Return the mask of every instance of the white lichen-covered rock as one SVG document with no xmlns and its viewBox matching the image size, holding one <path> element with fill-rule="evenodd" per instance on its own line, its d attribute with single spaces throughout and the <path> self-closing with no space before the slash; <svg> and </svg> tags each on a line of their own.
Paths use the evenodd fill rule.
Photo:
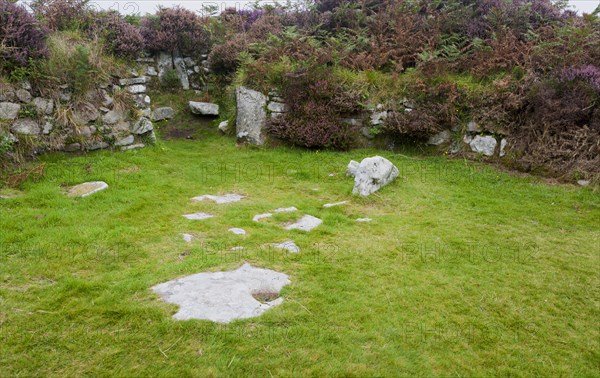
<svg viewBox="0 0 600 378">
<path fill-rule="evenodd" d="M 500 157 L 504 157 L 506 155 L 506 151 L 505 150 L 508 144 L 508 143 L 507 139 L 503 138 L 501 141 L 500 146 L 500 150 L 499 155 Z"/>
<path fill-rule="evenodd" d="M 267 96 L 261 93 L 245 87 L 237 87 L 236 92 L 237 111 L 236 132 L 238 140 L 250 143 L 256 145 L 263 145 L 265 140 L 264 131 L 267 118 L 266 110 L 267 100 Z"/>
<path fill-rule="evenodd" d="M 357 161 L 351 160 L 347 167 L 346 171 L 346 175 L 354 177 L 356 175 L 356 171 L 357 171 L 360 164 Z"/>
<path fill-rule="evenodd" d="M 138 84 L 136 85 L 132 85 L 128 87 L 127 88 L 128 92 L 132 94 L 138 94 L 145 93 L 147 89 L 146 85 Z"/>
<path fill-rule="evenodd" d="M 152 122 L 148 119 L 144 117 L 141 117 L 138 121 L 133 124 L 131 131 L 135 134 L 139 135 L 144 134 L 148 132 L 153 131 L 153 126 Z"/>
<path fill-rule="evenodd" d="M 487 136 L 476 135 L 469 143 L 472 151 L 478 153 L 482 154 L 486 156 L 493 156 L 496 148 L 497 143 L 496 139 L 492 136 L 486 135 Z"/>
<path fill-rule="evenodd" d="M 227 120 L 222 122 L 218 125 L 218 129 L 223 133 L 227 133 L 229 129 L 229 120 L 228 122 Z"/>
<path fill-rule="evenodd" d="M 187 320 L 192 319 L 207 320 L 219 323 L 228 323 L 234 320 L 251 318 L 259 316 L 269 309 L 282 303 L 284 298 L 271 299 L 271 296 L 276 297 L 283 287 L 290 283 L 289 277 L 285 274 L 266 269 L 255 268 L 247 263 L 235 271 L 199 273 L 153 286 L 151 290 L 160 295 L 165 302 L 180 305 L 179 311 L 172 317 L 178 320 Z M 263 296 L 271 300 L 259 301 Z"/>
<path fill-rule="evenodd" d="M 173 59 L 170 53 L 162 52 L 160 52 L 157 59 L 158 75 L 161 81 L 167 71 L 174 69 L 173 68 Z"/>
<path fill-rule="evenodd" d="M 228 231 L 234 234 L 239 235 L 246 235 L 246 231 L 244 229 L 238 228 L 230 228 Z"/>
<path fill-rule="evenodd" d="M 376 157 L 366 158 L 360 163 L 354 174 L 355 182 L 353 193 L 365 197 L 377 191 L 391 182 L 399 176 L 399 170 L 390 161 L 380 156 L 374 156 Z"/>
<path fill-rule="evenodd" d="M 449 130 L 445 130 L 441 132 L 430 137 L 427 143 L 427 144 L 436 146 L 449 142 L 451 138 L 451 133 Z"/>
<path fill-rule="evenodd" d="M 175 112 L 173 108 L 169 107 L 159 107 L 161 108 L 156 108 L 152 113 L 151 120 L 154 121 L 159 121 L 171 119 L 175 116 Z"/>
<path fill-rule="evenodd" d="M 219 105 L 212 103 L 201 102 L 189 101 L 189 108 L 193 114 L 201 115 L 218 116 L 219 114 Z"/>
<path fill-rule="evenodd" d="M 0 119 L 5 120 L 12 120 L 16 119 L 20 111 L 21 107 L 21 105 L 15 103 L 7 102 L 0 102 Z"/>
<path fill-rule="evenodd" d="M 29 118 L 17 119 L 11 126 L 10 129 L 12 133 L 26 135 L 39 135 L 41 131 L 39 124 L 34 120 Z"/>
</svg>

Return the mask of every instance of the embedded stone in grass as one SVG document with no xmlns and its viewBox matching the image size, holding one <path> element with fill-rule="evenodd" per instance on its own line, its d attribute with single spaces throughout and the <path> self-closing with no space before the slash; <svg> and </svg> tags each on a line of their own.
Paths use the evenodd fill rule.
<svg viewBox="0 0 600 378">
<path fill-rule="evenodd" d="M 183 235 L 182 233 L 183 240 L 187 243 L 191 243 L 193 239 L 193 235 L 185 233 Z"/>
<path fill-rule="evenodd" d="M 264 218 L 268 218 L 273 216 L 273 214 L 271 213 L 263 213 L 265 214 L 260 214 L 256 215 L 253 217 L 253 221 L 258 222 L 262 219 Z"/>
<path fill-rule="evenodd" d="M 295 223 L 289 225 L 284 228 L 287 230 L 293 230 L 295 229 L 305 231 L 310 231 L 322 224 L 322 220 L 313 216 L 309 215 L 304 215 L 300 220 Z"/>
<path fill-rule="evenodd" d="M 228 231 L 233 233 L 237 235 L 245 235 L 246 233 L 247 232 L 243 229 L 239 228 L 230 228 Z"/>
<path fill-rule="evenodd" d="M 97 192 L 104 190 L 108 188 L 108 184 L 99 180 L 98 182 L 88 182 L 77 185 L 70 188 L 66 194 L 70 197 L 86 197 L 91 195 Z"/>
<path fill-rule="evenodd" d="M 199 213 L 187 214 L 182 216 L 190 220 L 203 220 L 208 219 L 214 217 L 213 215 L 207 213 L 197 212 Z"/>
<path fill-rule="evenodd" d="M 342 205 L 349 203 L 349 201 L 341 201 L 343 202 L 331 203 L 329 203 L 322 206 L 325 208 L 329 208 L 337 206 Z"/>
<path fill-rule="evenodd" d="M 300 252 L 300 248 L 292 241 L 287 241 L 279 244 L 275 244 L 274 247 L 277 248 L 286 250 L 289 252 L 294 253 L 298 253 Z"/>
<path fill-rule="evenodd" d="M 226 194 L 221 196 L 209 195 L 205 195 L 192 198 L 192 200 L 196 201 L 211 200 L 216 203 L 219 204 L 223 204 L 228 203 L 237 202 L 244 198 L 244 196 L 237 194 Z"/>
<path fill-rule="evenodd" d="M 373 220 L 370 218 L 359 218 L 355 220 L 358 222 L 370 222 Z"/>
<path fill-rule="evenodd" d="M 234 320 L 251 318 L 259 316 L 269 309 L 282 303 L 284 299 L 278 296 L 282 288 L 291 282 L 286 274 L 266 269 L 256 268 L 247 263 L 233 271 L 200 273 L 156 285 L 151 290 L 160 295 L 165 302 L 180 305 L 179 311 L 172 317 L 179 320 L 187 320 L 191 319 L 208 320 L 219 323 L 228 323 Z"/>
<path fill-rule="evenodd" d="M 293 212 L 299 210 L 295 207 L 290 207 L 286 208 L 279 208 L 274 210 L 274 212 L 278 213 Z"/>
</svg>

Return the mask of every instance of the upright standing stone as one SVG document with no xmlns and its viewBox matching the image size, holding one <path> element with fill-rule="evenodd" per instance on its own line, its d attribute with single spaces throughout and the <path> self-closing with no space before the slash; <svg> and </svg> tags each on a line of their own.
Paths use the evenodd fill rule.
<svg viewBox="0 0 600 378">
<path fill-rule="evenodd" d="M 237 112 L 236 133 L 238 140 L 247 142 L 256 145 L 263 145 L 265 140 L 264 132 L 264 128 L 266 124 L 266 113 L 267 97 L 262 93 L 243 87 L 238 87 L 236 90 Z"/>
</svg>

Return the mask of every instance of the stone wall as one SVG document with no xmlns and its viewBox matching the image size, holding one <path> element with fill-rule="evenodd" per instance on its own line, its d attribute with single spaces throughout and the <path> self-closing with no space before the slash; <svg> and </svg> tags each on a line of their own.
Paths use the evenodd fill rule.
<svg viewBox="0 0 600 378">
<path fill-rule="evenodd" d="M 175 112 L 170 108 L 151 109 L 151 99 L 147 94 L 148 86 L 152 80 L 160 80 L 170 69 L 175 70 L 183 89 L 200 89 L 201 76 L 209 72 L 207 55 L 202 55 L 202 59 L 198 62 L 189 57 L 160 53 L 153 57 L 147 56 L 132 63 L 128 73 L 120 77 L 114 77 L 108 82 L 91 89 L 75 102 L 73 92 L 73 83 L 65 83 L 59 86 L 59 90 L 51 96 L 44 97 L 27 82 L 0 86 L 0 147 L 4 144 L 15 145 L 27 141 L 29 145 L 35 146 L 35 152 L 62 150 L 67 152 L 88 151 L 109 148 L 125 150 L 144 147 L 146 143 L 156 141 L 153 122 L 172 118 Z M 123 105 L 124 101 L 134 104 L 132 110 Z"/>
</svg>

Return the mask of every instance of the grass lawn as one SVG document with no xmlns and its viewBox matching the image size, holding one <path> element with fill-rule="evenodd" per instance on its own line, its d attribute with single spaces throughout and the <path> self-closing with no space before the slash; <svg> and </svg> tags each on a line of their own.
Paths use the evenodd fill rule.
<svg viewBox="0 0 600 378">
<path fill-rule="evenodd" d="M 201 129 L 192 140 L 166 140 L 156 147 L 122 153 L 101 152 L 80 156 L 52 154 L 40 158 L 47 163 L 46 175 L 38 182 L 26 182 L 17 198 L 0 200 L 0 376 L 150 376 L 157 377 L 262 376 L 600 376 L 600 196 L 591 190 L 568 186 L 550 186 L 534 178 L 518 178 L 475 163 L 370 150 L 343 153 L 306 151 L 286 148 L 262 149 L 235 146 L 234 139 Z M 171 317 L 178 307 L 164 303 L 149 288 L 156 284 L 198 272 L 236 269 L 245 262 L 289 274 L 292 283 L 283 289 L 284 303 L 256 318 L 220 325 L 206 321 L 175 321 Z M 353 180 L 343 175 L 348 162 L 377 154 L 388 158 L 399 167 L 402 177 L 367 199 L 351 196 Z M 312 232 L 286 231 L 279 225 L 291 218 L 289 213 L 258 223 L 251 221 L 254 215 L 290 205 L 325 222 Z M 64 196 L 66 185 L 105 180 L 111 188 L 86 198 L 74 199 Z M 196 195 L 238 193 L 247 197 L 240 202 L 223 205 L 189 200 Z M 303 251 L 293 255 L 267 246 L 292 239 Z M 216 216 L 205 221 L 189 221 L 181 215 L 205 211 Z M 232 227 L 243 227 L 249 234 L 240 237 L 226 231 Z M 321 205 L 350 199 L 350 204 L 325 209 Z M 185 244 L 181 233 L 194 234 L 194 243 Z M 366 217 L 374 219 L 369 224 L 354 221 Z M 242 251 L 229 251 L 234 246 L 247 247 Z"/>
</svg>

